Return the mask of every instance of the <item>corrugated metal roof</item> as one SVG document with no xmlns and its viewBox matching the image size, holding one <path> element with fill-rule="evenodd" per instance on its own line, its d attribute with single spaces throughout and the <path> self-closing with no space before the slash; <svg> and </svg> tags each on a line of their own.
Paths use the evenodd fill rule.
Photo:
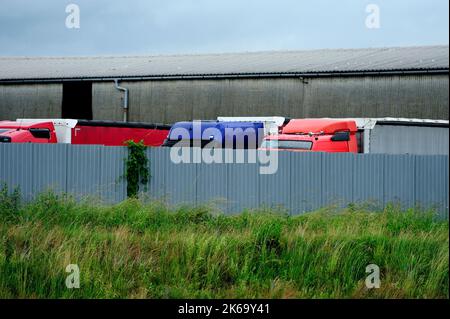
<svg viewBox="0 0 450 319">
<path fill-rule="evenodd" d="M 304 51 L 282 51 L 250 53 L 189 55 L 153 56 L 93 57 L 0 57 L 0 80 L 60 79 L 81 78 L 139 77 L 201 76 L 220 75 L 280 74 L 313 73 L 368 72 L 378 72 L 406 70 L 410 71 L 419 70 L 449 70 L 449 48 L 447 44 L 440 46 L 404 47 L 357 49 L 328 49 Z"/>
</svg>

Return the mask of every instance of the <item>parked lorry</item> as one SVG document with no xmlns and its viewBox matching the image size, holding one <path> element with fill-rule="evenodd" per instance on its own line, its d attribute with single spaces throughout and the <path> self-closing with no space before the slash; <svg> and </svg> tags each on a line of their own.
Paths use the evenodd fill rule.
<svg viewBox="0 0 450 319">
<path fill-rule="evenodd" d="M 83 145 L 94 144 L 112 146 L 123 146 L 125 141 L 130 140 L 138 141 L 143 140 L 146 146 L 170 146 L 177 145 L 202 147 L 213 144 L 218 147 L 274 149 L 280 150 L 301 151 L 367 153 L 437 155 L 449 155 L 449 122 L 442 120 L 409 119 L 401 118 L 357 118 L 335 119 L 328 118 L 314 119 L 292 119 L 270 116 L 272 117 L 220 117 L 214 121 L 178 122 L 171 129 L 168 125 L 98 121 L 82 121 L 67 119 L 19 119 L 15 121 L 0 121 L 0 143 L 63 143 Z M 184 137 L 176 134 L 181 129 L 188 132 Z M 209 134 L 212 128 L 215 133 Z M 257 142 L 249 144 L 253 140 Z"/>
<path fill-rule="evenodd" d="M 356 118 L 340 119 L 323 118 L 319 119 L 292 119 L 279 130 L 281 134 L 266 136 L 260 149 L 269 149 L 297 151 L 336 152 L 367 153 L 435 155 L 449 155 L 449 122 L 442 120 L 409 119 L 401 118 Z"/>
<path fill-rule="evenodd" d="M 259 148 L 265 135 L 264 130 L 264 124 L 261 122 L 217 121 L 210 120 L 206 121 L 178 122 L 172 126 L 167 139 L 162 146 L 169 147 L 177 146 L 184 147 L 199 147 L 203 148 L 207 146 L 217 148 L 252 149 Z"/>
<path fill-rule="evenodd" d="M 78 145 L 94 145 L 117 146 L 123 146 L 127 140 L 142 141 L 148 146 L 161 146 L 168 135 L 171 126 L 165 125 L 141 123 L 98 121 L 90 121 L 66 119 L 19 119 L 15 121 L 0 121 L 0 142 L 7 143 L 62 143 Z"/>
</svg>

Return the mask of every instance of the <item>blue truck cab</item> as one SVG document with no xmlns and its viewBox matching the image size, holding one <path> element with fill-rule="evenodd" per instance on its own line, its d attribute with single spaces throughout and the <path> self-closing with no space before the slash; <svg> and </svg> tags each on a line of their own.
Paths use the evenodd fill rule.
<svg viewBox="0 0 450 319">
<path fill-rule="evenodd" d="M 182 147 L 211 147 L 218 148 L 249 149 L 259 148 L 264 138 L 264 124 L 261 122 L 238 122 L 206 121 L 194 121 L 190 122 L 178 122 L 174 124 L 170 130 L 168 137 L 162 146 L 169 147 L 177 146 Z"/>
</svg>

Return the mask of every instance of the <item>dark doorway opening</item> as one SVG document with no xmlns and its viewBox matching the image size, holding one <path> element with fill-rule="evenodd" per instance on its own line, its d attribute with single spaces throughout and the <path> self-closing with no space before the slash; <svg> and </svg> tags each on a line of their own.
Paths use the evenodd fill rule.
<svg viewBox="0 0 450 319">
<path fill-rule="evenodd" d="M 84 82 L 78 81 L 76 82 L 67 82 L 63 83 L 62 113 L 62 118 L 80 119 L 87 120 L 93 120 L 92 109 L 92 82 Z"/>
</svg>

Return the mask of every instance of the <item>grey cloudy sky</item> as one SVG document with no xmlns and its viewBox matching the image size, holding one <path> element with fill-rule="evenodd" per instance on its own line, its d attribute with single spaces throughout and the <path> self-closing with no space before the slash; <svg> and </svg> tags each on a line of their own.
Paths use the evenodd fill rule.
<svg viewBox="0 0 450 319">
<path fill-rule="evenodd" d="M 67 55 L 131 55 L 154 54 L 209 53 L 273 50 L 287 50 L 325 48 L 349 48 L 448 44 L 449 35 L 448 0 L 280 0 L 74 0 L 70 1 L 58 0 L 0 0 L 0 55 L 42 56 Z M 64 23 L 68 14 L 64 11 L 69 3 L 76 3 L 80 9 L 80 29 L 68 29 Z M 370 29 L 366 28 L 366 6 L 372 3 L 380 7 L 380 29 Z"/>
</svg>

